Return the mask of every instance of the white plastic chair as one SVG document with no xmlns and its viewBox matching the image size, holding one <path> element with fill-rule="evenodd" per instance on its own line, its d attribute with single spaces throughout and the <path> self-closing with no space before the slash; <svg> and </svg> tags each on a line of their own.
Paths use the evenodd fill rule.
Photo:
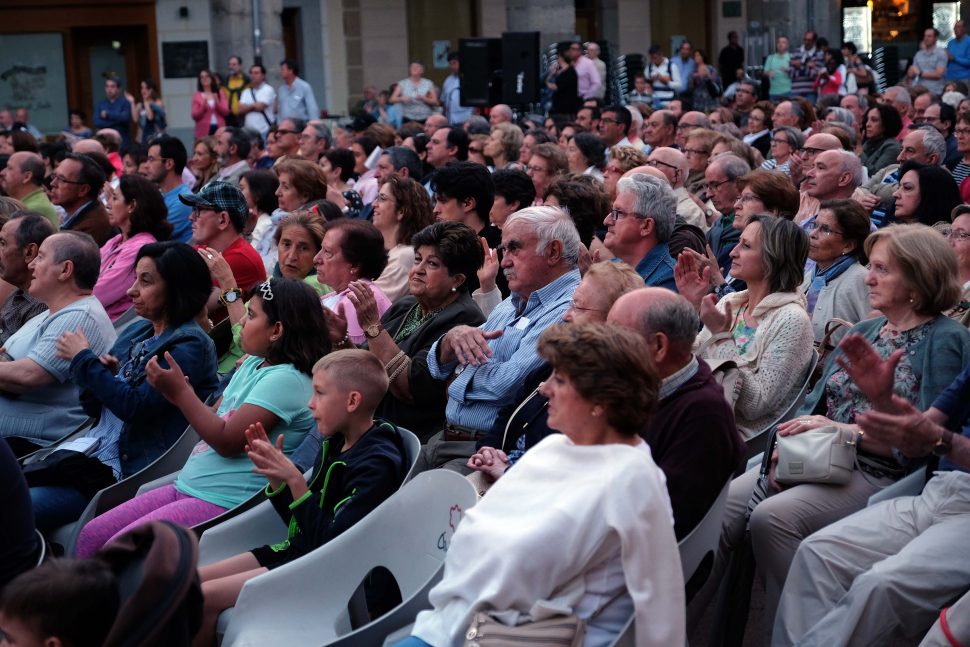
<svg viewBox="0 0 970 647">
<path fill-rule="evenodd" d="M 813 348 L 812 355 L 804 381 L 796 396 L 788 407 L 767 427 L 746 441 L 747 451 L 747 458 L 749 459 L 765 451 L 770 433 L 776 426 L 793 418 L 804 403 L 810 388 L 810 381 L 819 361 L 819 353 Z"/>
<path fill-rule="evenodd" d="M 65 556 L 73 556 L 77 538 L 85 524 L 97 516 L 104 513 L 133 498 L 142 484 L 173 472 L 182 467 L 199 439 L 197 432 L 189 425 L 174 445 L 153 462 L 137 473 L 97 492 L 76 522 L 61 527 L 51 533 L 50 541 L 63 547 Z"/>
<path fill-rule="evenodd" d="M 730 486 L 732 478 L 728 478 L 717 498 L 700 522 L 694 527 L 688 535 L 679 541 L 678 546 L 683 570 L 684 582 L 688 582 L 700 566 L 707 555 L 714 555 L 717 550 Z"/>
<path fill-rule="evenodd" d="M 220 616 L 220 629 L 225 628 L 222 644 L 235 646 L 264 645 L 349 645 L 364 647 L 381 645 L 387 635 L 413 621 L 418 611 L 429 607 L 426 594 L 440 578 L 448 545 L 463 514 L 477 502 L 477 493 L 465 478 L 446 470 L 433 470 L 419 475 L 354 526 L 333 540 L 303 557 L 249 581 L 244 585 L 235 607 Z M 387 568 L 393 575 L 400 589 L 403 602 L 383 616 L 355 630 L 351 629 L 348 605 L 367 574 L 377 567 Z"/>
<path fill-rule="evenodd" d="M 210 521 L 195 528 L 200 535 L 199 554 L 199 565 L 203 566 L 253 549 L 258 546 L 277 543 L 287 536 L 287 528 L 269 500 L 263 500 L 253 505 L 243 504 L 242 509 L 235 512 L 231 510 Z M 404 428 L 397 427 L 405 446 L 405 457 L 410 466 L 402 483 L 402 487 L 412 478 L 421 447 L 420 441 L 415 434 Z M 304 474 L 308 480 L 312 471 L 312 467 Z M 176 475 L 170 475 L 172 481 Z"/>
<path fill-rule="evenodd" d="M 873 494 L 868 500 L 867 507 L 872 506 L 880 502 L 903 496 L 915 496 L 921 493 L 927 481 L 927 470 L 925 467 L 917 470 Z"/>
</svg>

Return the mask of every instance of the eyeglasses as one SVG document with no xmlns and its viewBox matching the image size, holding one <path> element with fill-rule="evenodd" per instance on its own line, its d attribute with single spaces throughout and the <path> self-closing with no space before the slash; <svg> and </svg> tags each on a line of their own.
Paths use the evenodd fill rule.
<svg viewBox="0 0 970 647">
<path fill-rule="evenodd" d="M 650 217 L 634 212 L 626 212 L 615 209 L 612 209 L 609 213 L 609 217 L 615 222 L 622 218 L 627 216 L 631 216 L 635 217 L 639 219 L 644 219 Z"/>
<path fill-rule="evenodd" d="M 547 173 L 548 169 L 538 166 L 530 165 L 526 167 L 527 172 L 540 173 Z"/>
<path fill-rule="evenodd" d="M 773 143 L 791 145 L 785 138 L 772 138 L 771 142 Z"/>
<path fill-rule="evenodd" d="M 945 238 L 961 242 L 965 242 L 970 239 L 970 232 L 958 230 L 954 230 L 950 228 L 944 228 L 941 232 Z"/>
<path fill-rule="evenodd" d="M 586 307 L 578 305 L 574 298 L 570 300 L 569 309 L 577 311 L 594 312 L 603 312 L 602 309 Z"/>
<path fill-rule="evenodd" d="M 272 280 L 268 279 L 261 284 L 258 288 L 264 301 L 272 301 L 274 297 L 271 286 L 271 281 Z"/>
<path fill-rule="evenodd" d="M 736 200 L 736 203 L 741 202 L 739 203 L 745 204 L 750 202 L 761 201 L 761 198 L 755 195 L 751 194 L 740 194 Z"/>
<path fill-rule="evenodd" d="M 54 174 L 51 179 L 52 184 L 56 182 L 56 183 L 60 184 L 64 183 L 78 185 L 84 185 L 86 182 L 70 180 L 63 176 L 59 174 Z"/>
<path fill-rule="evenodd" d="M 215 209 L 208 207 L 193 207 L 189 217 L 198 219 L 202 214 L 206 212 L 217 213 Z"/>
<path fill-rule="evenodd" d="M 656 159 L 646 161 L 648 165 L 655 168 L 659 165 L 669 168 L 677 172 L 680 169 L 676 166 Z"/>
<path fill-rule="evenodd" d="M 806 147 L 802 149 L 802 150 L 806 156 L 811 156 L 809 157 L 815 156 L 822 152 L 825 152 L 825 149 L 821 149 L 812 147 Z"/>
<path fill-rule="evenodd" d="M 970 128 L 958 128 L 953 131 L 955 135 L 961 136 L 965 136 L 970 135 Z"/>
<path fill-rule="evenodd" d="M 709 154 L 707 151 L 699 149 L 693 149 L 684 148 L 682 151 L 686 157 L 699 156 L 708 156 Z"/>
<path fill-rule="evenodd" d="M 824 224 L 819 225 L 816 221 L 812 221 L 806 224 L 806 229 L 811 232 L 817 230 L 823 235 L 828 237 L 834 235 L 844 236 L 844 232 L 837 231 Z"/>
<path fill-rule="evenodd" d="M 725 184 L 733 181 L 729 179 L 726 179 L 722 181 L 708 182 L 706 185 L 706 189 L 708 192 L 715 191 Z"/>
<path fill-rule="evenodd" d="M 375 199 L 378 202 L 385 202 L 391 200 L 392 200 L 392 196 L 386 195 L 388 194 L 379 193 L 378 194 Z"/>
</svg>

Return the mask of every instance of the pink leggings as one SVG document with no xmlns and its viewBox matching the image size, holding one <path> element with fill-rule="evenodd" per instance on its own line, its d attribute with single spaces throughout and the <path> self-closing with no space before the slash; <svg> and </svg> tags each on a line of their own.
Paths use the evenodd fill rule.
<svg viewBox="0 0 970 647">
<path fill-rule="evenodd" d="M 223 513 L 227 509 L 177 491 L 174 485 L 166 485 L 143 494 L 97 517 L 85 525 L 78 538 L 76 546 L 77 557 L 90 557 L 104 545 L 121 535 L 146 522 L 154 520 L 165 520 L 189 527 L 209 520 Z"/>
</svg>

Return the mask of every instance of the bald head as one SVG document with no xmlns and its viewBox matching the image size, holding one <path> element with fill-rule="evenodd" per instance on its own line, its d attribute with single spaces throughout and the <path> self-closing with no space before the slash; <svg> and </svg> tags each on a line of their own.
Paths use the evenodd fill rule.
<svg viewBox="0 0 970 647">
<path fill-rule="evenodd" d="M 649 157 L 649 161 L 653 163 L 656 169 L 661 171 L 666 177 L 673 189 L 677 189 L 683 186 L 688 173 L 689 164 L 687 158 L 679 151 L 670 147 L 661 147 L 652 151 Z"/>
<path fill-rule="evenodd" d="M 631 177 L 636 174 L 644 174 L 658 178 L 669 183 L 668 179 L 663 172 L 652 166 L 645 165 L 643 166 L 639 166 L 632 169 L 623 174 L 622 179 Z"/>
<path fill-rule="evenodd" d="M 630 329 L 643 337 L 655 354 L 654 358 L 662 378 L 666 377 L 681 369 L 690 361 L 692 346 L 700 325 L 696 309 L 683 297 L 665 288 L 647 287 L 626 293 L 615 302 L 608 313 L 607 322 Z"/>
<path fill-rule="evenodd" d="M 496 104 L 491 110 L 489 117 L 490 124 L 494 126 L 499 123 L 504 123 L 511 122 L 513 117 L 513 113 L 510 107 L 505 104 Z"/>
<path fill-rule="evenodd" d="M 94 139 L 82 139 L 75 144 L 73 148 L 73 152 L 79 154 L 85 154 L 98 153 L 102 155 L 106 154 L 104 147 L 100 142 Z"/>
<path fill-rule="evenodd" d="M 842 145 L 838 138 L 834 135 L 825 133 L 812 134 L 806 141 L 804 149 L 816 149 L 821 151 L 838 150 L 842 149 Z"/>
</svg>

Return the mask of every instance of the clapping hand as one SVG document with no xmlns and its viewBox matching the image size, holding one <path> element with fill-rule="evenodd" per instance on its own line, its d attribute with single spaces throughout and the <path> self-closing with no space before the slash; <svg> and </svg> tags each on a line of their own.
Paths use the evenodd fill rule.
<svg viewBox="0 0 970 647">
<path fill-rule="evenodd" d="M 500 265 L 497 250 L 490 248 L 486 238 L 480 238 L 484 254 L 484 264 L 477 272 L 480 288 L 483 293 L 487 293 L 496 289 L 496 279 Z"/>
<path fill-rule="evenodd" d="M 702 299 L 699 314 L 701 320 L 711 333 L 711 335 L 729 331 L 732 319 L 732 313 L 730 303 L 724 303 L 725 310 L 722 313 L 717 307 L 717 297 L 713 294 L 708 294 Z"/>
<path fill-rule="evenodd" d="M 359 325 L 364 329 L 380 323 L 380 316 L 376 300 L 372 291 L 365 282 L 359 281 L 352 281 L 348 286 L 348 298 L 354 307 Z"/>
<path fill-rule="evenodd" d="M 174 402 L 182 391 L 189 388 L 189 379 L 183 372 L 178 364 L 167 350 L 163 356 L 170 368 L 166 369 L 161 366 L 157 356 L 153 356 L 146 364 L 146 376 L 148 383 L 170 401 Z"/>
<path fill-rule="evenodd" d="M 245 448 L 248 456 L 255 466 L 253 471 L 266 477 L 272 489 L 278 489 L 281 484 L 293 482 L 293 478 L 302 480 L 303 476 L 293 462 L 288 459 L 283 452 L 284 437 L 282 433 L 277 436 L 275 445 L 270 442 L 262 423 L 256 423 L 249 426 L 245 432 L 247 443 Z"/>
<path fill-rule="evenodd" d="M 78 328 L 75 332 L 66 331 L 61 335 L 56 344 L 56 350 L 58 357 L 67 360 L 73 360 L 75 356 L 83 350 L 89 348 L 90 345 L 82 329 Z"/>
<path fill-rule="evenodd" d="M 839 347 L 844 355 L 836 358 L 837 363 L 846 372 L 876 409 L 891 412 L 895 410 L 892 399 L 892 393 L 895 377 L 895 370 L 905 352 L 903 349 L 897 350 L 884 360 L 865 338 L 857 333 L 845 336 Z"/>
</svg>

